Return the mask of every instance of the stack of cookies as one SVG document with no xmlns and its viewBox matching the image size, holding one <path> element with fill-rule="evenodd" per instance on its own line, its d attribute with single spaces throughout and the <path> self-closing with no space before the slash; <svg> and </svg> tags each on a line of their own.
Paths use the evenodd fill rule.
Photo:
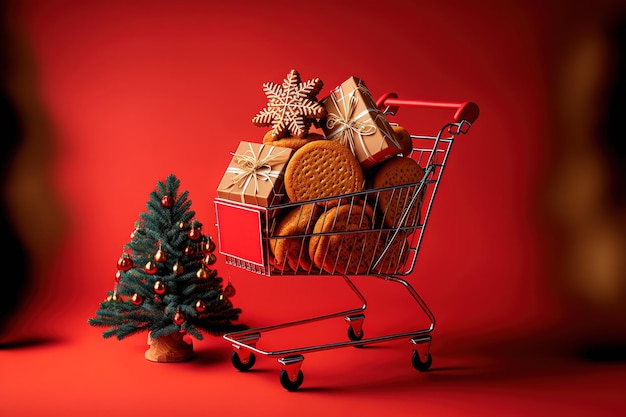
<svg viewBox="0 0 626 417">
<path fill-rule="evenodd" d="M 424 192 L 419 190 L 425 172 L 414 159 L 400 155 L 388 159 L 369 171 L 360 170 L 353 157 L 336 147 L 336 143 L 328 140 L 317 140 L 296 151 L 288 164 L 284 182 L 289 202 L 298 204 L 287 204 L 278 216 L 268 241 L 273 265 L 278 270 L 310 273 L 324 271 L 330 274 L 366 274 L 372 271 L 383 273 L 395 273 L 401 270 L 409 255 L 409 236 L 419 224 L 421 203 Z M 311 157 L 311 166 L 301 161 Z M 382 259 L 374 265 L 384 251 Z"/>
<path fill-rule="evenodd" d="M 257 127 L 271 127 L 262 138 L 263 154 L 284 155 L 274 149 L 288 149 L 288 161 L 273 165 L 272 159 L 246 158 L 252 168 L 230 170 L 237 173 L 238 184 L 256 184 L 251 193 L 259 192 L 258 182 L 269 179 L 273 199 L 254 197 L 268 206 L 278 206 L 267 241 L 272 269 L 285 272 L 344 274 L 399 273 L 409 256 L 409 236 L 419 224 L 421 203 L 425 187 L 419 187 L 425 172 L 411 156 L 412 140 L 410 135 L 403 127 L 390 124 L 375 103 L 363 81 L 352 76 L 320 101 L 317 97 L 324 84 L 317 78 L 303 82 L 297 70 L 291 70 L 281 84 L 265 83 L 263 88 L 267 96 L 267 105 L 251 120 Z M 222 179 L 230 188 L 234 188 L 226 178 Z"/>
</svg>

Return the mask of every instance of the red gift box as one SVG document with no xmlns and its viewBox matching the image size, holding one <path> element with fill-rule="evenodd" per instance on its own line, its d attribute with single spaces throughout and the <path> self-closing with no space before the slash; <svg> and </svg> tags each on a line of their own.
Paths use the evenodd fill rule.
<svg viewBox="0 0 626 417">
<path fill-rule="evenodd" d="M 362 80 L 356 77 L 352 76 L 331 92 L 329 96 L 320 101 L 328 113 L 322 121 L 322 127 L 327 139 L 336 141 L 350 148 L 361 164 L 363 168 L 367 169 L 401 152 L 401 147 L 396 138 L 393 130 L 387 119 L 377 106 L 374 99 Z"/>
</svg>

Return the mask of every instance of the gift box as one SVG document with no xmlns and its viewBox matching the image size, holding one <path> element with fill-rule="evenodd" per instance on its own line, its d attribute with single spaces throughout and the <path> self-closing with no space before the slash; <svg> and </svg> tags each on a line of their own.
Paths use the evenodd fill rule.
<svg viewBox="0 0 626 417">
<path fill-rule="evenodd" d="M 327 139 L 337 141 L 350 148 L 361 164 L 364 169 L 370 168 L 387 159 L 401 152 L 401 147 L 396 138 L 393 130 L 387 119 L 377 106 L 370 92 L 363 81 L 356 77 L 352 76 L 335 89 L 325 98 L 320 102 L 327 111 L 327 115 L 322 121 L 322 127 Z"/>
<path fill-rule="evenodd" d="M 264 144 L 242 141 L 234 153 L 230 163 L 217 189 L 218 196 L 225 199 L 266 207 L 276 203 L 281 197 L 278 192 L 282 184 L 285 169 L 288 161 L 293 153 L 293 149 L 282 147 L 276 147 Z"/>
</svg>

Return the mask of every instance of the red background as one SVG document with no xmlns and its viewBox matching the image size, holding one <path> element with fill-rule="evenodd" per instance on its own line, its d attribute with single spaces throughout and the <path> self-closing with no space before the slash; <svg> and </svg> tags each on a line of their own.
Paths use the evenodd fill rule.
<svg viewBox="0 0 626 417">
<path fill-rule="evenodd" d="M 317 1 L 300 6 L 292 2 L 34 1 L 19 2 L 11 16 L 21 28 L 34 62 L 36 89 L 52 128 L 48 137 L 52 145 L 50 182 L 66 217 L 67 227 L 56 245 L 46 248 L 51 257 L 31 287 L 29 299 L 17 316 L 6 349 L 0 351 L 0 415 L 31 416 L 64 411 L 63 415 L 137 415 L 251 413 L 280 415 L 359 414 L 497 415 L 606 414 L 618 411 L 617 392 L 626 381 L 623 363 L 587 363 L 572 355 L 593 317 L 586 311 L 571 310 L 549 276 L 550 248 L 545 245 L 537 215 L 537 200 L 555 154 L 551 135 L 551 69 L 568 26 L 568 13 L 555 2 L 522 2 Z M 352 74 L 364 79 L 375 97 L 393 90 L 406 99 L 477 102 L 482 111 L 476 124 L 455 143 L 411 281 L 438 318 L 431 351 L 434 361 L 431 373 L 419 374 L 410 366 L 410 348 L 404 340 L 357 350 L 341 349 L 307 355 L 303 367 L 305 381 L 299 393 L 286 393 L 278 383 L 278 366 L 273 359 L 259 358 L 253 372 L 241 375 L 229 363 L 230 347 L 225 340 L 210 337 L 195 343 L 196 361 L 164 366 L 144 361 L 145 336 L 137 336 L 123 341 L 105 340 L 86 322 L 113 284 L 116 261 L 156 182 L 172 172 L 179 177 L 206 232 L 215 235 L 214 191 L 239 140 L 259 141 L 265 131 L 250 124 L 251 117 L 265 105 L 262 82 L 279 81 L 294 67 L 305 79 L 320 77 L 325 85 L 321 97 Z M 243 309 L 242 320 L 252 325 L 271 324 L 356 304 L 337 278 L 264 278 L 225 266 L 220 255 L 217 270 L 230 277 L 238 292 L 232 303 Z M 390 283 L 358 278 L 372 306 L 364 323 L 367 335 L 414 326 L 412 307 Z M 346 335 L 342 322 L 266 340 L 270 348 Z M 611 329 L 611 322 L 601 322 L 598 327 Z"/>
</svg>

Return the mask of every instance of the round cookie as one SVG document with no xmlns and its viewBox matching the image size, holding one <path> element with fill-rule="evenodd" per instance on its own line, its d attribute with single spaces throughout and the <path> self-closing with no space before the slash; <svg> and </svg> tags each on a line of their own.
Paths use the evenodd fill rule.
<svg viewBox="0 0 626 417">
<path fill-rule="evenodd" d="M 283 273 L 290 272 L 291 270 L 289 266 L 285 261 L 281 264 L 277 262 L 273 254 L 274 253 L 269 253 L 268 256 L 269 265 L 271 269 L 271 271 L 276 272 L 283 274 Z"/>
<path fill-rule="evenodd" d="M 412 151 L 412 146 L 413 146 L 411 137 L 408 131 L 404 127 L 397 125 L 392 125 L 392 128 L 395 134 L 397 140 L 401 147 L 401 151 L 402 155 L 406 157 L 410 155 Z"/>
<path fill-rule="evenodd" d="M 285 170 L 284 179 L 285 190 L 291 202 L 297 202 L 306 201 L 361 191 L 363 186 L 364 178 L 362 169 L 358 161 L 348 148 L 334 141 L 324 140 L 316 140 L 306 144 L 294 152 Z"/>
<path fill-rule="evenodd" d="M 419 183 L 424 176 L 425 172 L 418 162 L 411 158 L 398 156 L 387 160 L 379 166 L 374 176 L 373 185 L 374 189 Z M 387 191 L 381 191 L 379 194 L 379 206 L 383 219 L 385 225 L 392 228 L 398 227 L 403 213 L 413 197 L 412 193 L 417 189 L 418 185 L 410 187 L 401 187 Z M 421 194 L 413 206 L 412 206 L 404 224 L 410 226 L 415 225 L 419 218 L 419 210 L 424 194 L 425 188 Z"/>
<path fill-rule="evenodd" d="M 410 243 L 407 237 L 408 237 L 409 233 L 405 231 L 399 231 L 398 234 L 389 247 L 380 261 L 375 268 L 376 272 L 384 274 L 395 274 L 401 271 L 408 259 L 410 247 Z M 393 232 L 382 232 L 380 239 L 376 248 L 376 255 L 374 261 L 376 261 L 383 253 L 387 245 L 393 236 Z"/>
<path fill-rule="evenodd" d="M 296 271 L 300 268 L 310 272 L 312 265 L 308 252 L 308 237 L 304 236 L 290 238 L 289 236 L 310 234 L 322 210 L 321 207 L 314 204 L 306 204 L 300 206 L 294 207 L 287 212 L 278 223 L 274 231 L 273 236 L 282 238 L 270 239 L 269 243 L 271 251 L 275 258 L 276 264 L 284 265 L 286 261 L 290 268 Z"/>
<path fill-rule="evenodd" d="M 309 242 L 309 256 L 315 266 L 331 274 L 364 274 L 369 270 L 373 257 L 374 259 L 378 232 L 372 230 L 371 216 L 374 211 L 368 206 L 364 207 L 355 205 L 339 205 L 326 211 L 320 216 L 315 225 L 312 236 Z M 352 231 L 363 230 L 363 233 L 357 233 L 318 235 L 324 233 Z"/>
</svg>

